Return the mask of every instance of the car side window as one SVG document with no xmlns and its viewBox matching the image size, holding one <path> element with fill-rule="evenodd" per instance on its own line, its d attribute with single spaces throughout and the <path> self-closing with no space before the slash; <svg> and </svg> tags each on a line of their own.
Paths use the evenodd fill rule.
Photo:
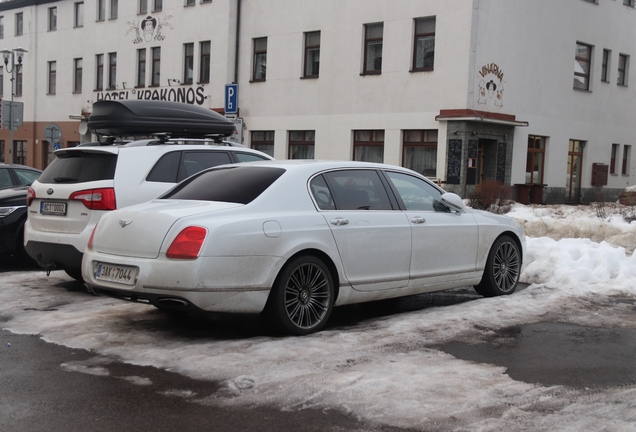
<svg viewBox="0 0 636 432">
<path fill-rule="evenodd" d="M 322 175 L 318 175 L 311 180 L 310 187 L 311 192 L 318 206 L 322 210 L 335 210 L 335 205 L 330 191 L 323 176 Z"/>
<path fill-rule="evenodd" d="M 442 204 L 440 198 L 442 194 L 438 189 L 419 178 L 406 174 L 391 171 L 387 171 L 386 174 L 390 180 L 407 210 L 449 212 L 448 208 Z"/>
<path fill-rule="evenodd" d="M 325 175 L 333 193 L 337 209 L 342 210 L 392 210 L 391 205 L 386 191 L 378 174 L 375 170 L 342 170 L 325 173 Z"/>
<path fill-rule="evenodd" d="M 12 182 L 8 169 L 0 169 L 0 188 L 4 188 L 9 187 L 13 185 Z"/>
<path fill-rule="evenodd" d="M 40 173 L 36 171 L 20 169 L 16 169 L 15 172 L 19 180 L 21 185 L 30 186 L 40 175 Z"/>
<path fill-rule="evenodd" d="M 233 153 L 238 161 L 239 162 L 248 162 L 257 161 L 270 160 L 260 155 L 248 153 L 235 152 Z"/>
<path fill-rule="evenodd" d="M 177 180 L 178 182 L 205 169 L 221 165 L 233 163 L 229 155 L 227 152 L 219 151 L 186 151 L 183 156 Z"/>
<path fill-rule="evenodd" d="M 175 151 L 166 154 L 161 157 L 154 166 L 148 175 L 145 181 L 159 182 L 176 183 L 182 152 L 180 151 Z"/>
</svg>

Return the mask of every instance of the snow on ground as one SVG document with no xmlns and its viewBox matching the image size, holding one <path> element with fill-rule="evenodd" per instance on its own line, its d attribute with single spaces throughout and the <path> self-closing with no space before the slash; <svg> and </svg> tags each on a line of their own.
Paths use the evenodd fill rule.
<svg viewBox="0 0 636 432">
<path fill-rule="evenodd" d="M 625 251 L 633 251 L 636 222 L 628 224 L 614 216 L 602 221 L 591 210 L 565 206 L 539 207 L 516 205 L 509 214 L 522 222 L 528 231 L 526 265 L 522 280 L 532 285 L 510 296 L 476 300 L 445 307 L 433 307 L 373 319 L 343 328 L 332 328 L 303 338 L 261 336 L 245 338 L 219 338 L 212 332 L 189 336 L 166 327 L 166 317 L 149 306 L 132 304 L 68 289 L 70 281 L 62 272 L 55 272 L 48 278 L 42 273 L 0 273 L 0 319 L 2 327 L 15 333 L 40 335 L 46 341 L 96 352 L 96 360 L 63 365 L 65 370 L 104 374 L 102 355 L 130 363 L 156 366 L 196 378 L 223 382 L 222 388 L 213 397 L 201 399 L 187 389 L 174 389 L 173 395 L 187 395 L 188 400 L 204 404 L 251 406 L 265 404 L 287 410 L 327 408 L 343 411 L 372 424 L 427 430 L 469 430 L 492 431 L 519 429 L 544 430 L 632 430 L 636 417 L 636 386 L 597 390 L 577 390 L 558 386 L 548 387 L 515 381 L 505 374 L 505 368 L 460 360 L 430 347 L 450 340 L 475 341 L 497 329 L 517 324 L 560 320 L 579 325 L 636 328 L 631 304 L 612 303 L 612 313 L 607 313 L 609 295 L 636 299 L 636 255 Z M 149 384 L 144 377 L 136 377 L 131 383 Z"/>
</svg>

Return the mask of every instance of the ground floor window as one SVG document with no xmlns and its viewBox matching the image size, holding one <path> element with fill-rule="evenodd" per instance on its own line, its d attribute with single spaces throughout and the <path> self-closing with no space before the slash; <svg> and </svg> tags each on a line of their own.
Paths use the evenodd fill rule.
<svg viewBox="0 0 636 432">
<path fill-rule="evenodd" d="M 5 162 L 5 142 L 4 140 L 0 140 L 0 162 Z"/>
<path fill-rule="evenodd" d="M 358 130 L 354 132 L 354 137 L 353 160 L 370 162 L 383 163 L 384 147 L 384 130 Z"/>
<path fill-rule="evenodd" d="M 617 144 L 612 144 L 611 152 L 610 165 L 609 170 L 610 174 L 616 174 L 616 161 L 618 154 L 619 146 L 621 145 Z"/>
<path fill-rule="evenodd" d="M 526 175 L 525 184 L 543 184 L 544 161 L 545 157 L 545 149 L 546 137 L 529 135 L 528 140 L 527 158 L 526 167 Z"/>
<path fill-rule="evenodd" d="M 257 150 L 261 151 L 273 157 L 274 155 L 274 141 L 275 131 L 251 131 L 251 148 Z"/>
<path fill-rule="evenodd" d="M 403 130 L 403 158 L 402 165 L 427 177 L 437 177 L 437 150 L 438 130 Z"/>
<path fill-rule="evenodd" d="M 621 172 L 622 175 L 628 175 L 629 171 L 629 165 L 631 154 L 631 145 L 625 145 L 623 151 L 623 156 Z"/>
<path fill-rule="evenodd" d="M 315 131 L 311 130 L 312 131 L 289 131 L 289 146 L 288 159 L 314 159 L 315 139 Z"/>
<path fill-rule="evenodd" d="M 581 173 L 581 169 L 583 153 L 583 150 L 585 146 L 585 141 L 569 140 L 568 156 L 567 163 L 566 188 L 566 202 L 574 202 L 578 203 L 580 199 Z"/>
<path fill-rule="evenodd" d="M 14 151 L 14 163 L 24 165 L 26 165 L 27 157 L 27 141 L 14 141 L 13 149 Z"/>
</svg>

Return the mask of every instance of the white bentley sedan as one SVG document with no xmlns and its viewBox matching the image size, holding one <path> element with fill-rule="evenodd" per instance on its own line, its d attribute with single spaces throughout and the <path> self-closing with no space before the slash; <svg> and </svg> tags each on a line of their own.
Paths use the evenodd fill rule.
<svg viewBox="0 0 636 432">
<path fill-rule="evenodd" d="M 211 312 L 264 313 L 282 330 L 298 336 L 318 331 L 325 325 L 334 306 L 416 294 L 472 285 L 482 296 L 509 295 L 517 288 L 526 240 L 520 224 L 510 218 L 465 208 L 459 196 L 446 192 L 415 172 L 395 166 L 358 162 L 314 161 L 270 161 L 217 167 L 193 175 L 153 201 L 117 210 L 102 217 L 92 234 L 83 258 L 82 273 L 89 290 L 126 300 L 148 303 L 165 310 L 199 309 Z"/>
</svg>

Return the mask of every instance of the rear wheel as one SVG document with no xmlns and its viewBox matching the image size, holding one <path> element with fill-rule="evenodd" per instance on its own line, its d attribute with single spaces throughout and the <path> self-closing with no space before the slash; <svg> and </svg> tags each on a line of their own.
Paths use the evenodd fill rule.
<svg viewBox="0 0 636 432">
<path fill-rule="evenodd" d="M 485 297 L 489 297 L 512 294 L 516 289 L 519 279 L 521 267 L 521 256 L 519 247 L 515 241 L 509 236 L 500 236 L 494 243 L 490 250 L 483 276 L 481 281 L 478 285 L 474 287 L 477 292 Z"/>
<path fill-rule="evenodd" d="M 270 316 L 282 330 L 294 335 L 304 335 L 316 332 L 323 328 L 329 317 L 333 306 L 334 289 L 332 276 L 323 261 L 313 256 L 301 256 L 293 259 L 286 265 L 278 276 L 271 293 L 268 303 L 268 311 Z"/>
<path fill-rule="evenodd" d="M 65 268 L 64 270 L 68 276 L 78 281 L 83 282 L 83 278 L 82 276 L 81 269 L 75 268 Z"/>
</svg>

